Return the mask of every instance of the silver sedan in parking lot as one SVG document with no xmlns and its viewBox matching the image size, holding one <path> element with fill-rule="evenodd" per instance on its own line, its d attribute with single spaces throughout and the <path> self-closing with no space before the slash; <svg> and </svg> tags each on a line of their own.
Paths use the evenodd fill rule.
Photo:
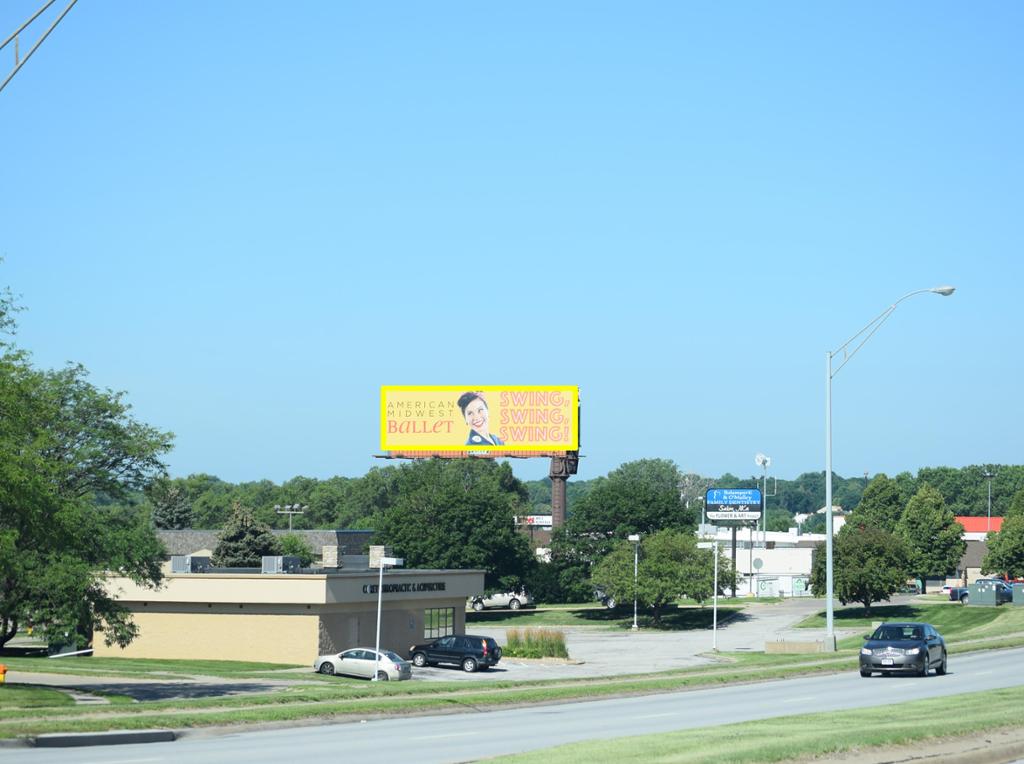
<svg viewBox="0 0 1024 764">
<path fill-rule="evenodd" d="M 379 681 L 411 679 L 412 673 L 412 665 L 392 651 L 382 650 L 378 653 L 373 648 L 354 648 L 337 653 L 318 656 L 313 665 L 314 671 L 327 675 L 339 674 L 369 679 L 373 679 L 375 672 Z"/>
</svg>

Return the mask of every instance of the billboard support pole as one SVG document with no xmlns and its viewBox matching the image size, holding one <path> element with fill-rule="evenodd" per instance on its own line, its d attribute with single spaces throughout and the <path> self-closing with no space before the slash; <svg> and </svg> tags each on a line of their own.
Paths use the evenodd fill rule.
<svg viewBox="0 0 1024 764">
<path fill-rule="evenodd" d="M 566 517 L 566 485 L 568 477 L 577 473 L 579 459 L 578 451 L 571 451 L 562 456 L 552 456 L 549 471 L 549 477 L 552 483 L 551 490 L 552 528 L 560 527 L 564 525 Z"/>
</svg>

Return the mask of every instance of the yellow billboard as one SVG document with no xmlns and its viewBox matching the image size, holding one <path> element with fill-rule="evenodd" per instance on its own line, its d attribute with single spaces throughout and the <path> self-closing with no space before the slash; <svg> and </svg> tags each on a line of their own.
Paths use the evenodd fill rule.
<svg viewBox="0 0 1024 764">
<path fill-rule="evenodd" d="M 472 387 L 448 386 L 381 386 L 381 449 L 390 452 L 416 451 L 431 452 L 476 451 L 557 452 L 578 450 L 578 386 L 494 386 Z"/>
</svg>

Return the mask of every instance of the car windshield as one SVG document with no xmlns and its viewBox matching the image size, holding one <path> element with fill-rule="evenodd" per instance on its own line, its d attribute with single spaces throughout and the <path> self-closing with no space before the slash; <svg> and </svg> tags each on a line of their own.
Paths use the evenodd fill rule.
<svg viewBox="0 0 1024 764">
<path fill-rule="evenodd" d="M 882 626 L 877 629 L 871 639 L 883 641 L 892 641 L 916 639 L 923 639 L 923 633 L 920 627 L 904 626 Z"/>
</svg>

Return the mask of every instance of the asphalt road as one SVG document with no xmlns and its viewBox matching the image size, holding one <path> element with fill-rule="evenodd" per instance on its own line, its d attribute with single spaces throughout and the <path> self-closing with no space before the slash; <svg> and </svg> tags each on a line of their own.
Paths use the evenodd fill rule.
<svg viewBox="0 0 1024 764">
<path fill-rule="evenodd" d="M 953 656 L 947 676 L 862 678 L 855 672 L 686 692 L 477 713 L 399 718 L 212 736 L 197 733 L 171 743 L 64 749 L 18 749 L 4 754 L 27 764 L 102 762 L 106 764 L 134 764 L 187 761 L 191 764 L 213 764 L 228 761 L 275 764 L 301 756 L 303 760 L 341 759 L 363 763 L 407 761 L 422 764 L 472 761 L 492 756 L 545 748 L 570 742 L 650 734 L 743 721 L 881 705 L 1014 686 L 1024 683 L 1024 649 Z"/>
</svg>

